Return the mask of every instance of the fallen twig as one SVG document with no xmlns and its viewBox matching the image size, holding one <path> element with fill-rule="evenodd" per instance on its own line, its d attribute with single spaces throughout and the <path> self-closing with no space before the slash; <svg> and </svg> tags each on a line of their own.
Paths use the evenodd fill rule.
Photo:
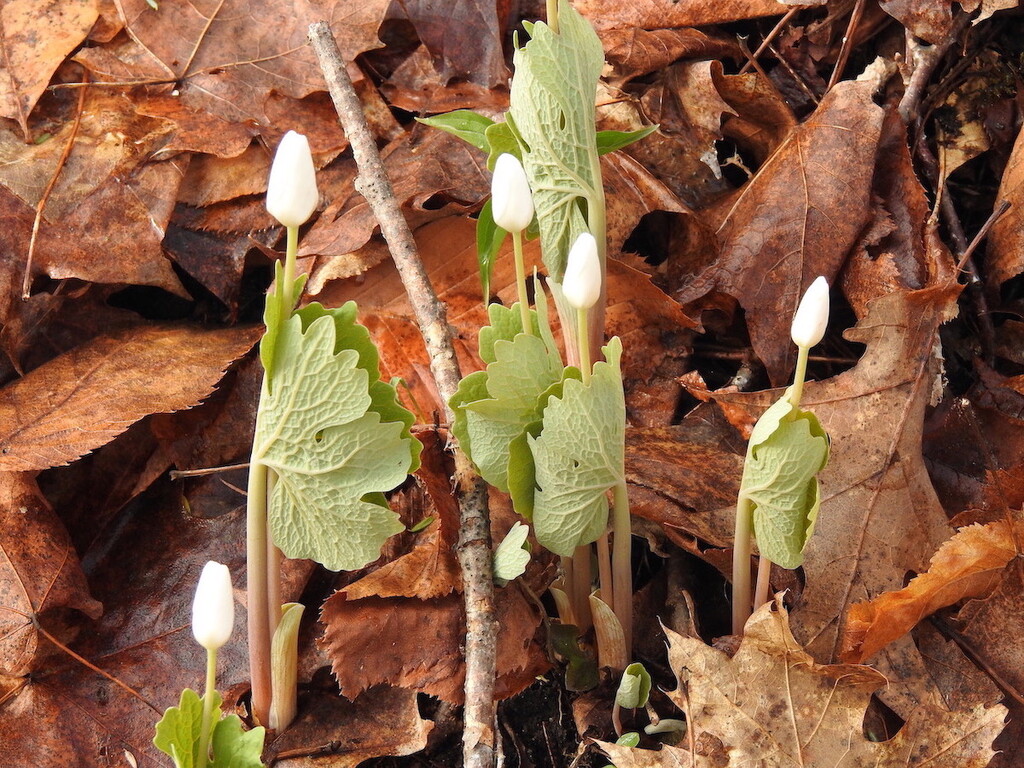
<svg viewBox="0 0 1024 768">
<path fill-rule="evenodd" d="M 446 420 L 454 421 L 447 402 L 456 392 L 461 376 L 444 305 L 439 301 L 418 255 L 409 226 L 401 212 L 337 44 L 325 21 L 310 26 L 309 38 L 317 56 L 339 119 L 352 147 L 359 174 L 355 187 L 366 198 L 381 228 L 412 307 L 431 360 L 431 369 L 444 405 Z M 486 484 L 476 473 L 467 457 L 456 445 L 455 454 L 457 496 L 460 508 L 461 532 L 457 549 L 462 572 L 467 626 L 466 646 L 465 723 L 463 738 L 465 768 L 489 768 L 494 762 L 494 691 L 497 627 L 494 608 L 493 573 Z"/>
</svg>

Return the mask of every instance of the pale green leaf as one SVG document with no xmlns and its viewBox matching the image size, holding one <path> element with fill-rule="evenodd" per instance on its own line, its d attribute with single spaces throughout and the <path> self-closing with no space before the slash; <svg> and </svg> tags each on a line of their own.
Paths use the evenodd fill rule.
<svg viewBox="0 0 1024 768">
<path fill-rule="evenodd" d="M 209 768 L 263 768 L 261 757 L 265 736 L 265 729 L 260 725 L 248 731 L 244 730 L 242 722 L 237 715 L 230 715 L 218 721 L 212 735 L 213 760 Z"/>
<path fill-rule="evenodd" d="M 534 501 L 533 524 L 538 541 L 549 550 L 563 556 L 572 555 L 576 547 L 596 540 L 607 527 L 609 506 L 606 493 L 624 479 L 624 448 L 625 408 L 620 369 L 621 343 L 616 336 L 603 349 L 605 360 L 595 364 L 589 386 L 573 379 L 565 380 L 562 396 L 550 398 L 544 411 L 544 429 L 538 438 L 528 438 L 535 462 L 537 490 Z"/>
<path fill-rule="evenodd" d="M 253 460 L 269 466 L 275 477 L 269 508 L 269 522 L 274 541 L 289 558 L 312 558 L 332 570 L 354 570 L 377 558 L 385 539 L 404 529 L 397 516 L 379 502 L 379 494 L 402 483 L 410 468 L 413 454 L 406 421 L 383 422 L 370 391 L 370 373 L 360 364 L 368 358 L 365 350 L 337 349 L 336 317 L 330 311 L 307 322 L 297 314 L 283 324 L 278 337 L 277 368 L 272 391 L 264 391 L 254 441 Z"/>
<path fill-rule="evenodd" d="M 796 568 L 803 563 L 803 550 L 812 533 L 820 502 L 817 474 L 827 463 L 829 451 L 829 439 L 814 414 L 795 408 L 789 400 L 788 392 L 765 412 L 754 427 L 748 446 L 740 492 L 752 502 L 754 531 L 760 553 L 783 568 Z"/>
<path fill-rule="evenodd" d="M 601 195 L 601 183 L 595 132 L 595 101 L 597 84 L 604 61 L 601 43 L 588 22 L 565 0 L 559 0 L 559 33 L 555 34 L 545 23 L 533 24 L 530 41 L 514 54 L 515 75 L 511 85 L 509 114 L 506 120 L 520 140 L 523 165 L 529 178 L 541 234 L 543 259 L 549 274 L 554 280 L 561 280 L 569 247 L 586 228 L 584 213 L 588 205 L 597 205 Z"/>
<path fill-rule="evenodd" d="M 616 693 L 616 702 L 621 708 L 634 709 L 645 706 L 648 700 L 652 684 L 652 680 L 650 675 L 641 663 L 632 663 L 625 668 Z"/>
<path fill-rule="evenodd" d="M 497 584 L 502 587 L 525 572 L 530 559 L 530 552 L 527 538 L 529 531 L 529 526 L 517 521 L 512 527 L 498 546 L 494 555 L 494 577 Z"/>
<path fill-rule="evenodd" d="M 182 692 L 178 706 L 168 708 L 156 726 L 156 732 L 153 742 L 156 747 L 174 759 L 175 768 L 192 768 L 197 764 L 202 720 L 203 700 L 195 690 L 185 688 Z M 213 691 L 213 719 L 218 719 L 221 714 L 221 696 Z"/>
<path fill-rule="evenodd" d="M 267 294 L 265 301 L 264 318 L 266 329 L 260 343 L 259 352 L 262 364 L 267 378 L 272 378 L 276 364 L 275 355 L 279 330 L 286 318 L 290 316 L 292 307 L 286 307 L 281 289 L 283 282 L 283 263 L 279 260 L 275 265 L 275 280 L 273 290 Z M 291 296 L 299 296 L 308 276 L 303 275 L 295 279 Z"/>
<path fill-rule="evenodd" d="M 470 110 L 464 109 L 425 118 L 416 118 L 417 121 L 426 125 L 440 129 L 449 133 L 484 151 L 488 151 L 488 143 L 485 137 L 485 130 L 494 124 L 493 120 Z"/>
<path fill-rule="evenodd" d="M 504 122 L 495 123 L 486 129 L 485 136 L 488 146 L 488 154 L 487 166 L 489 170 L 493 171 L 498 158 L 502 154 L 511 154 L 522 162 L 522 153 L 511 116 L 507 114 Z"/>
</svg>

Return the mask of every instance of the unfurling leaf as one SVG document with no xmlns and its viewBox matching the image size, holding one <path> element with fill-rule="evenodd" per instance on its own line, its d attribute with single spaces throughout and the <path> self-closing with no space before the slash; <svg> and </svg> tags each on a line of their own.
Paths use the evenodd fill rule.
<svg viewBox="0 0 1024 768">
<path fill-rule="evenodd" d="M 488 151 L 488 143 L 485 133 L 486 129 L 495 124 L 493 120 L 470 110 L 462 109 L 426 118 L 416 118 L 417 122 L 439 129 L 451 134 L 484 151 Z"/>
<path fill-rule="evenodd" d="M 174 760 L 175 768 L 192 768 L 198 764 L 198 757 L 203 708 L 203 699 L 192 689 L 184 689 L 181 695 L 179 706 L 168 708 L 156 726 L 154 745 Z M 239 717 L 235 714 L 222 719 L 221 698 L 218 692 L 213 691 L 213 714 L 214 726 L 211 740 L 213 751 L 213 761 L 206 764 L 213 768 L 262 768 L 261 756 L 266 730 L 261 726 L 245 732 Z"/>
<path fill-rule="evenodd" d="M 754 426 L 748 446 L 740 492 L 754 504 L 753 518 L 755 535 L 760 553 L 783 568 L 795 568 L 802 564 L 804 546 L 812 534 L 820 502 L 817 474 L 827 463 L 829 451 L 829 438 L 813 413 L 799 410 L 788 400 L 788 392 L 766 411 Z"/>
<path fill-rule="evenodd" d="M 502 587 L 525 572 L 530 559 L 530 552 L 527 538 L 530 527 L 517 520 L 497 548 L 494 555 L 494 577 L 497 584 Z"/>
<path fill-rule="evenodd" d="M 264 388 L 254 442 L 253 460 L 272 468 L 275 480 L 269 506 L 269 522 L 274 541 L 289 558 L 312 558 L 332 570 L 354 570 L 377 558 L 386 539 L 404 529 L 397 517 L 382 501 L 379 494 L 400 485 L 417 462 L 420 445 L 408 432 L 414 417 L 398 405 L 394 388 L 378 379 L 377 355 L 365 329 L 354 322 L 355 306 L 351 302 L 338 310 L 328 310 L 313 303 L 282 323 L 278 331 L 275 376 Z"/>
<path fill-rule="evenodd" d="M 594 125 L 596 88 L 604 60 L 601 43 L 591 26 L 566 0 L 559 0 L 559 30 L 557 34 L 543 23 L 532 24 L 530 41 L 514 53 L 515 77 L 511 86 L 510 107 L 506 123 L 520 138 L 523 165 L 529 178 L 541 234 L 544 262 L 552 279 L 561 281 L 567 254 L 571 245 L 586 228 L 582 206 L 596 205 L 602 192 Z"/>
<path fill-rule="evenodd" d="M 652 125 L 632 131 L 622 131 L 610 130 L 598 131 L 596 135 L 597 150 L 600 155 L 604 155 L 630 145 L 642 139 L 656 131 L 660 126 Z"/>
<path fill-rule="evenodd" d="M 633 709 L 646 706 L 652 686 L 652 680 L 650 675 L 641 663 L 631 663 L 624 671 L 616 695 L 616 703 L 623 708 Z"/>
<path fill-rule="evenodd" d="M 616 336 L 603 349 L 605 360 L 595 363 L 589 386 L 574 379 L 565 380 L 561 397 L 551 397 L 544 412 L 544 426 L 539 438 L 527 438 L 536 466 L 536 484 L 538 488 L 534 499 L 533 522 L 538 541 L 549 550 L 563 556 L 571 555 L 576 547 L 596 540 L 607 527 L 609 506 L 606 493 L 624 480 L 624 453 L 625 405 L 620 370 L 621 343 Z"/>
</svg>

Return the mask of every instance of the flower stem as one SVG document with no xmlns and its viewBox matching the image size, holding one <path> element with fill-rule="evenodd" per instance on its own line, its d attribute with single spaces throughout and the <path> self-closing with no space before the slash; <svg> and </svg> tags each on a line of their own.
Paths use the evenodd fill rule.
<svg viewBox="0 0 1024 768">
<path fill-rule="evenodd" d="M 734 540 L 733 569 L 733 608 L 732 612 L 733 634 L 741 635 L 751 611 L 751 595 L 750 562 L 752 535 L 752 520 L 753 504 L 741 491 L 737 501 Z"/>
<path fill-rule="evenodd" d="M 207 649 L 207 662 L 205 691 L 203 699 L 203 709 L 199 742 L 198 762 L 196 768 L 206 768 L 209 758 L 210 743 L 213 726 L 212 719 L 216 680 L 216 664 L 217 652 L 215 648 Z"/>
<path fill-rule="evenodd" d="M 279 287 L 285 312 L 289 313 L 294 309 L 295 297 L 292 293 L 295 279 L 298 239 L 298 227 L 288 227 L 285 263 L 283 271 L 283 285 Z"/>
<path fill-rule="evenodd" d="M 770 583 L 771 561 L 762 554 L 759 557 L 757 577 L 753 606 L 755 610 L 768 601 L 768 595 L 770 587 Z"/>
<path fill-rule="evenodd" d="M 271 648 L 268 567 L 268 532 L 267 507 L 268 468 L 254 456 L 250 463 L 247 493 L 247 586 L 248 614 L 247 618 L 250 672 L 252 691 L 252 707 L 254 718 L 261 724 L 268 724 L 272 694 L 270 654 Z M 267 384 L 264 380 L 261 403 L 267 391 Z"/>
<path fill-rule="evenodd" d="M 592 372 L 591 359 L 588 331 L 588 309 L 579 309 L 576 311 L 577 317 L 577 340 L 581 372 L 582 374 L 582 382 L 585 386 L 589 386 Z"/>
<path fill-rule="evenodd" d="M 632 621 L 632 574 L 631 551 L 631 518 L 626 482 L 620 482 L 615 486 L 613 494 L 613 540 L 612 567 L 615 599 L 613 609 L 622 627 L 627 659 L 631 657 Z"/>
<path fill-rule="evenodd" d="M 526 278 L 522 242 L 522 233 L 518 231 L 512 233 L 517 286 L 521 320 L 524 334 L 532 335 L 532 324 L 530 320 L 528 299 L 527 295 Z"/>
<path fill-rule="evenodd" d="M 546 15 L 548 25 L 554 33 L 559 34 L 559 17 L 558 6 L 559 0 L 547 0 L 546 5 Z"/>
<path fill-rule="evenodd" d="M 801 347 L 798 347 L 798 358 L 794 378 L 794 382 L 790 394 L 790 401 L 794 408 L 799 408 L 802 396 L 802 391 L 804 386 L 809 355 L 809 347 Z"/>
<path fill-rule="evenodd" d="M 599 582 L 602 600 L 615 611 L 615 600 L 616 596 L 612 574 L 611 553 L 608 530 L 606 530 L 598 539 L 596 544 L 599 573 Z"/>
</svg>

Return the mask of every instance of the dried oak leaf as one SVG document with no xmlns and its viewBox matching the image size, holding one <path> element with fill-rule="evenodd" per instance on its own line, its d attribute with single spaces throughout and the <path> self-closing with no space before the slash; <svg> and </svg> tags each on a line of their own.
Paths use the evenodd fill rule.
<svg viewBox="0 0 1024 768">
<path fill-rule="evenodd" d="M 1017 554 L 1024 535 L 1024 523 L 1017 522 L 1013 527 L 1006 521 L 998 521 L 987 525 L 974 525 L 963 528 L 941 546 L 932 558 L 927 571 L 918 575 L 903 589 L 878 595 L 870 600 L 853 604 L 847 615 L 840 658 L 847 663 L 863 663 L 889 643 L 907 633 L 922 620 L 936 611 L 966 598 L 986 597 L 998 583 L 1003 569 Z"/>
<path fill-rule="evenodd" d="M 662 0 L 633 0 L 633 2 L 609 4 L 603 0 L 579 0 L 572 5 L 601 32 L 606 29 L 634 27 L 647 30 L 683 27 L 698 27 L 766 16 L 780 15 L 785 12 L 785 6 L 774 0 L 734 0 L 725 4 L 714 0 L 690 0 L 686 2 L 667 3 Z M 821 2 L 806 2 L 799 5 L 817 5 Z"/>
<path fill-rule="evenodd" d="M 721 768 L 760 765 L 779 767 L 844 765 L 852 767 L 893 766 L 940 768 L 985 768 L 995 754 L 990 745 L 1002 729 L 1006 708 L 980 704 L 957 712 L 922 706 L 914 711 L 898 734 L 888 741 L 873 742 L 863 734 L 863 721 L 872 693 L 886 684 L 885 677 L 869 667 L 849 664 L 820 665 L 800 647 L 790 631 L 788 616 L 780 601 L 762 606 L 748 622 L 739 648 L 733 658 L 698 639 L 684 637 L 668 630 L 670 663 L 679 680 L 679 687 L 668 695 L 685 712 L 698 753 L 671 747 L 655 753 L 607 744 L 600 745 L 619 768 L 692 765 Z"/>
<path fill-rule="evenodd" d="M 30 140 L 28 117 L 50 80 L 51 76 L 67 55 L 83 41 L 98 17 L 97 0 L 9 0 L 0 11 L 0 46 L 3 52 L 3 74 L 0 78 L 0 116 L 16 120 L 20 126 L 26 141 Z"/>
<path fill-rule="evenodd" d="M 3 557 L 0 563 L 0 673 L 12 676 L 24 675 L 31 670 L 40 639 L 34 623 L 39 616 L 44 623 L 47 612 L 70 608 L 80 611 L 95 620 L 102 612 L 102 605 L 91 597 L 77 555 L 66 530 L 29 473 L 0 472 L 0 530 L 4 531 L 0 546 Z"/>
<path fill-rule="evenodd" d="M 344 592 L 337 592 L 324 603 L 321 614 L 325 629 L 321 645 L 332 661 L 332 668 L 344 696 L 354 698 L 369 688 L 382 683 L 423 692 L 453 703 L 462 703 L 465 672 L 462 648 L 465 634 L 465 618 L 462 594 L 457 593 L 430 600 L 368 597 L 358 600 L 346 600 Z M 534 602 L 527 598 L 517 582 L 496 592 L 496 618 L 502 632 L 498 632 L 496 698 L 509 698 L 530 685 L 549 665 L 541 643 L 534 637 L 542 620 Z"/>
<path fill-rule="evenodd" d="M 0 391 L 0 470 L 26 471 L 64 465 L 106 443 L 146 415 L 190 408 L 209 395 L 229 365 L 251 348 L 261 334 L 259 328 L 249 327 L 210 331 L 187 327 L 153 327 L 131 329 L 97 338 L 46 363 Z"/>
<path fill-rule="evenodd" d="M 796 353 L 789 336 L 789 324 L 779 319 L 792 317 L 802 293 L 814 278 L 822 274 L 832 283 L 870 215 L 870 188 L 884 111 L 872 102 L 875 83 L 848 81 L 838 85 L 827 94 L 811 117 L 796 129 L 736 197 L 717 230 L 718 256 L 702 271 L 679 288 L 677 295 L 682 302 L 691 302 L 717 290 L 737 299 L 746 311 L 753 348 L 766 367 L 774 384 L 782 384 L 791 370 Z"/>
<path fill-rule="evenodd" d="M 834 440 L 829 464 L 820 474 L 822 502 L 815 533 L 807 545 L 804 565 L 806 588 L 794 616 L 794 629 L 817 658 L 833 659 L 838 651 L 841 619 L 853 602 L 901 587 L 907 571 L 925 571 L 928 559 L 951 534 L 945 514 L 931 484 L 920 452 L 925 411 L 940 383 L 941 359 L 938 354 L 938 326 L 955 315 L 959 287 L 952 284 L 910 292 L 889 294 L 873 301 L 866 316 L 845 336 L 868 346 L 856 367 L 827 381 L 807 383 L 802 406 L 814 411 Z M 730 420 L 742 427 L 756 419 L 781 394 L 777 391 L 751 395 L 722 393 L 714 399 L 729 406 Z"/>
</svg>

